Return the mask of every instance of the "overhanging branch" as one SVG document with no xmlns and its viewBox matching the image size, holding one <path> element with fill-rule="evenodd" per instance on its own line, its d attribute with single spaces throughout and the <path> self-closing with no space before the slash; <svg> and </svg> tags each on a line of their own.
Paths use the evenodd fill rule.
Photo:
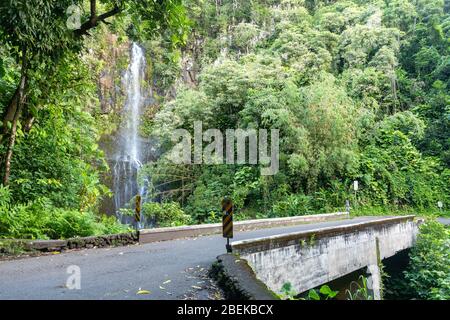
<svg viewBox="0 0 450 320">
<path fill-rule="evenodd" d="M 88 34 L 88 30 L 89 30 L 96 27 L 101 22 L 102 22 L 106 23 L 106 19 L 115 15 L 121 12 L 121 8 L 118 6 L 116 6 L 111 10 L 98 16 L 96 14 L 96 9 L 95 0 L 91 0 L 91 15 L 89 20 L 83 24 L 81 25 L 80 29 L 75 30 L 75 35 L 79 37 L 80 36 Z"/>
</svg>

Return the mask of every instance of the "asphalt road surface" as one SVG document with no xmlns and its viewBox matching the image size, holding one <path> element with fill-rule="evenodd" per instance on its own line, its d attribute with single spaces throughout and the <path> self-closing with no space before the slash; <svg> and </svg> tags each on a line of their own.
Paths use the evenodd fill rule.
<svg viewBox="0 0 450 320">
<path fill-rule="evenodd" d="M 220 299 L 220 292 L 207 276 L 207 271 L 218 255 L 225 253 L 225 240 L 219 235 L 123 247 L 102 249 L 93 249 L 8 261 L 0 261 L 0 299 L 37 299 L 41 300 L 56 299 L 209 299 Z M 282 227 L 237 233 L 234 240 L 241 240 L 324 227 L 336 226 L 378 219 L 365 217 L 353 219 L 300 225 L 291 227 Z M 69 275 L 66 270 L 71 266 L 79 266 L 81 274 L 81 289 L 69 290 L 66 285 Z M 139 290 L 144 290 L 143 294 L 138 294 Z"/>
</svg>

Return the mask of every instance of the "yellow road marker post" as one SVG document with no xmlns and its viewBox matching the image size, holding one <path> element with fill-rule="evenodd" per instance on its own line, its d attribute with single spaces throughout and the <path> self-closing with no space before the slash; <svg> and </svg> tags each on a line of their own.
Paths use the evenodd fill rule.
<svg viewBox="0 0 450 320">
<path fill-rule="evenodd" d="M 227 239 L 227 243 L 226 248 L 228 253 L 232 253 L 232 249 L 229 241 L 233 238 L 233 221 L 234 207 L 232 201 L 229 199 L 225 198 L 222 202 L 222 209 L 223 215 L 222 219 L 223 225 L 223 237 Z"/>
<path fill-rule="evenodd" d="M 139 230 L 141 219 L 141 205 L 142 197 L 139 195 L 136 196 L 135 212 L 136 230 L 138 233 L 139 231 Z"/>
</svg>

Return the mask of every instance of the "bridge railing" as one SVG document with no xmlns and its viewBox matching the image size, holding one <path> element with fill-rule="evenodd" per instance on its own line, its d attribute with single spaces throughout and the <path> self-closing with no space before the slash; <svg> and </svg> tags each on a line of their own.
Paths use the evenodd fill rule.
<svg viewBox="0 0 450 320">
<path fill-rule="evenodd" d="M 216 224 L 209 224 L 186 226 L 140 230 L 139 241 L 142 244 L 160 241 L 164 241 L 184 238 L 209 235 L 222 233 L 222 226 L 221 222 Z M 289 226 L 307 223 L 314 223 L 344 219 L 349 218 L 349 212 L 338 212 L 336 213 L 309 215 L 305 215 L 292 217 L 278 218 L 238 221 L 234 223 L 234 231 L 239 232 L 257 229 L 278 227 L 285 226 Z"/>
</svg>

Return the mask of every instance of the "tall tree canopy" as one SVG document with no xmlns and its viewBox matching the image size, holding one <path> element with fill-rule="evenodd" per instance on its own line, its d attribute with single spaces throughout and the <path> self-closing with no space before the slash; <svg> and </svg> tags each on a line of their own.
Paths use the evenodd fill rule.
<svg viewBox="0 0 450 320">
<path fill-rule="evenodd" d="M 130 17 L 132 26 L 138 26 L 139 34 L 143 37 L 158 32 L 170 32 L 172 41 L 176 43 L 184 40 L 187 24 L 184 7 L 180 0 L 156 1 L 152 0 L 142 1 L 122 1 L 118 0 L 100 1 L 95 0 L 85 1 L 46 0 L 16 1 L 10 0 L 0 3 L 0 40 L 20 65 L 17 87 L 3 111 L 2 120 L 2 130 L 0 141 L 7 140 L 6 154 L 2 162 L 3 169 L 2 173 L 4 186 L 8 184 L 11 170 L 11 162 L 18 129 L 21 125 L 21 121 L 25 120 L 25 129 L 30 130 L 36 114 L 36 100 L 40 99 L 41 88 L 45 88 L 45 82 L 50 80 L 59 64 L 60 60 L 65 58 L 68 54 L 79 51 L 83 45 L 83 36 L 88 36 L 90 31 L 101 23 L 108 23 L 108 19 L 114 16 L 121 15 Z M 84 13 L 84 6 L 90 8 Z"/>
</svg>

